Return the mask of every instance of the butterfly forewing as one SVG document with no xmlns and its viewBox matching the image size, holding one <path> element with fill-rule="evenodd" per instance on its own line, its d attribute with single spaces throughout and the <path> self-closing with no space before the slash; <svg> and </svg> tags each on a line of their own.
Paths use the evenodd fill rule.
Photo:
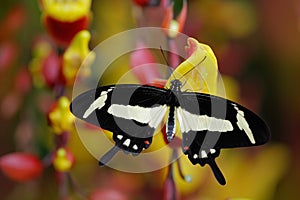
<svg viewBox="0 0 300 200">
<path fill-rule="evenodd" d="M 183 113 L 182 124 L 187 124 L 189 128 L 183 129 L 182 132 L 192 131 L 201 132 L 199 135 L 213 135 L 213 134 L 217 135 L 217 141 L 212 141 L 210 146 L 218 148 L 228 148 L 250 146 L 260 145 L 266 143 L 268 140 L 270 135 L 269 130 L 264 121 L 250 110 L 238 104 L 223 98 L 211 95 L 199 93 L 191 93 L 183 92 L 181 98 L 183 99 L 181 105 L 182 109 L 181 113 Z M 195 105 L 199 105 L 199 109 L 194 109 Z"/>
<path fill-rule="evenodd" d="M 163 101 L 166 90 L 157 88 L 156 87 L 136 85 L 116 85 L 112 86 L 108 86 L 100 87 L 95 90 L 91 90 L 76 97 L 71 104 L 71 109 L 74 115 L 83 120 L 107 130 L 113 132 L 113 138 L 116 146 L 125 151 L 133 153 L 139 153 L 144 149 L 148 148 L 152 141 L 152 137 L 155 130 L 163 119 L 166 112 L 167 108 Z"/>
</svg>

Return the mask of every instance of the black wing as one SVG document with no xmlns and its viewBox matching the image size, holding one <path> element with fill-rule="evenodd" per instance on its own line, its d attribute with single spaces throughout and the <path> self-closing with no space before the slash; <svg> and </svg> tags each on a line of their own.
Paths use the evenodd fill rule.
<svg viewBox="0 0 300 200">
<path fill-rule="evenodd" d="M 193 164 L 199 164 L 203 167 L 206 163 L 210 165 L 219 183 L 223 185 L 226 183 L 225 179 L 215 162 L 215 158 L 219 156 L 220 150 L 222 148 L 229 148 L 262 145 L 269 140 L 270 135 L 268 127 L 262 119 L 246 108 L 229 100 L 220 97 L 199 93 L 182 92 L 178 98 L 180 106 L 177 109 L 177 114 L 182 134 L 183 134 L 183 150 Z"/>
<path fill-rule="evenodd" d="M 80 95 L 73 100 L 71 106 L 71 112 L 77 117 L 87 122 L 113 132 L 113 139 L 115 143 L 115 147 L 108 152 L 100 159 L 99 164 L 102 165 L 106 164 L 119 150 L 136 155 L 150 146 L 155 129 L 159 126 L 167 110 L 165 103 L 166 90 L 150 86 L 134 85 L 124 85 L 116 85 L 100 87 L 94 90 L 88 91 Z"/>
</svg>

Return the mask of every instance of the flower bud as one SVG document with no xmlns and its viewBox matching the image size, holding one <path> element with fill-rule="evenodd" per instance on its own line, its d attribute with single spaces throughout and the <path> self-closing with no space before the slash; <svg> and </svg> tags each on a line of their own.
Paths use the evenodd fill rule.
<svg viewBox="0 0 300 200">
<path fill-rule="evenodd" d="M 43 167 L 42 163 L 37 156 L 34 155 L 29 153 L 15 152 L 17 153 L 12 153 L 4 155 L 5 156 L 0 157 L 0 168 L 5 175 L 11 179 L 17 181 L 25 181 L 30 180 L 36 178 L 41 175 L 42 171 L 43 171 Z"/>
<path fill-rule="evenodd" d="M 59 98 L 57 102 L 53 105 L 48 114 L 48 117 L 49 123 L 53 130 L 55 134 L 60 134 L 64 132 L 70 132 L 74 130 L 74 117 L 71 113 L 69 109 L 70 102 L 67 97 L 63 96 L 64 97 Z"/>
<path fill-rule="evenodd" d="M 95 57 L 95 53 L 94 52 L 90 52 L 88 45 L 91 36 L 89 32 L 85 30 L 83 30 L 76 34 L 63 56 L 62 71 L 65 81 L 67 85 L 73 85 L 77 74 L 77 72 L 82 65 L 81 73 L 79 78 L 83 78 L 90 75 L 90 64 L 94 61 Z"/>
<path fill-rule="evenodd" d="M 61 172 L 66 172 L 70 170 L 71 169 L 73 165 L 75 160 L 73 155 L 68 149 L 64 148 L 59 148 L 55 153 L 53 159 L 53 165 L 56 171 Z"/>
</svg>

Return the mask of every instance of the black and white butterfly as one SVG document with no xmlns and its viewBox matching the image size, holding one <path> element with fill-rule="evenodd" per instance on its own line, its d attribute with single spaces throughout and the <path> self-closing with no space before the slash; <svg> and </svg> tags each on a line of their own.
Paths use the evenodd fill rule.
<svg viewBox="0 0 300 200">
<path fill-rule="evenodd" d="M 104 165 L 111 160 L 114 155 L 119 151 L 136 155 L 151 145 L 154 132 L 161 124 L 165 119 L 165 115 L 167 115 L 166 126 L 166 137 L 169 142 L 173 139 L 176 131 L 177 121 L 182 134 L 182 150 L 188 157 L 192 164 L 209 165 L 219 183 L 223 185 L 226 183 L 224 176 L 216 164 L 215 159 L 220 153 L 220 149 L 225 148 L 229 148 L 262 145 L 267 142 L 270 135 L 268 127 L 261 118 L 246 108 L 236 103 L 226 99 L 208 94 L 182 91 L 181 92 L 182 84 L 180 80 L 174 78 L 169 89 L 161 88 L 147 85 L 129 84 L 121 84 L 99 87 L 81 94 L 72 101 L 71 108 L 72 113 L 78 118 L 112 132 L 115 146 L 104 155 L 99 161 L 99 165 Z"/>
</svg>

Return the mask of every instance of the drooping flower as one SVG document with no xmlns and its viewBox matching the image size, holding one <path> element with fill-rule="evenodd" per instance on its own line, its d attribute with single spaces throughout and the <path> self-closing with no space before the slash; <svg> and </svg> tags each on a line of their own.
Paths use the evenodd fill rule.
<svg viewBox="0 0 300 200">
<path fill-rule="evenodd" d="M 42 0 L 41 5 L 43 13 L 42 15 L 42 19 L 48 32 L 57 43 L 63 46 L 67 46 L 72 40 L 76 34 L 80 31 L 88 28 L 91 18 L 91 13 L 90 8 L 91 4 L 91 0 L 66 0 L 62 1 L 56 0 Z"/>
<path fill-rule="evenodd" d="M 64 132 L 72 132 L 74 129 L 74 117 L 71 113 L 69 109 L 70 102 L 67 97 L 63 96 L 59 98 L 57 102 L 56 101 L 50 110 L 50 111 L 48 114 L 48 118 L 50 125 L 54 132 L 54 133 L 59 135 L 63 133 Z"/>
<path fill-rule="evenodd" d="M 69 149 L 61 147 L 62 148 L 57 149 L 54 154 L 53 159 L 53 165 L 56 171 L 61 172 L 65 172 L 69 171 L 72 167 L 74 163 L 75 159 L 73 155 Z"/>
<path fill-rule="evenodd" d="M 65 81 L 67 85 L 73 85 L 78 70 L 82 65 L 83 69 L 80 75 L 83 76 L 89 76 L 90 74 L 90 70 L 89 66 L 93 60 L 94 60 L 95 56 L 94 52 L 90 52 L 88 45 L 90 38 L 91 37 L 89 32 L 85 30 L 84 30 L 77 33 L 70 44 L 70 45 L 66 50 L 63 56 L 62 71 Z M 84 63 L 82 62 L 85 61 Z"/>
<path fill-rule="evenodd" d="M 209 46 L 198 42 L 195 38 L 188 38 L 186 48 L 187 56 L 186 60 L 179 65 L 172 74 L 177 78 L 184 77 L 184 82 L 186 79 L 186 83 L 182 90 L 185 90 L 185 87 L 188 87 L 189 89 L 193 89 L 193 91 L 199 91 L 212 94 L 216 94 L 217 88 L 217 80 L 218 70 L 217 61 L 215 56 L 213 52 Z M 175 77 L 171 77 L 166 84 L 166 87 L 169 88 L 171 80 Z"/>
</svg>

